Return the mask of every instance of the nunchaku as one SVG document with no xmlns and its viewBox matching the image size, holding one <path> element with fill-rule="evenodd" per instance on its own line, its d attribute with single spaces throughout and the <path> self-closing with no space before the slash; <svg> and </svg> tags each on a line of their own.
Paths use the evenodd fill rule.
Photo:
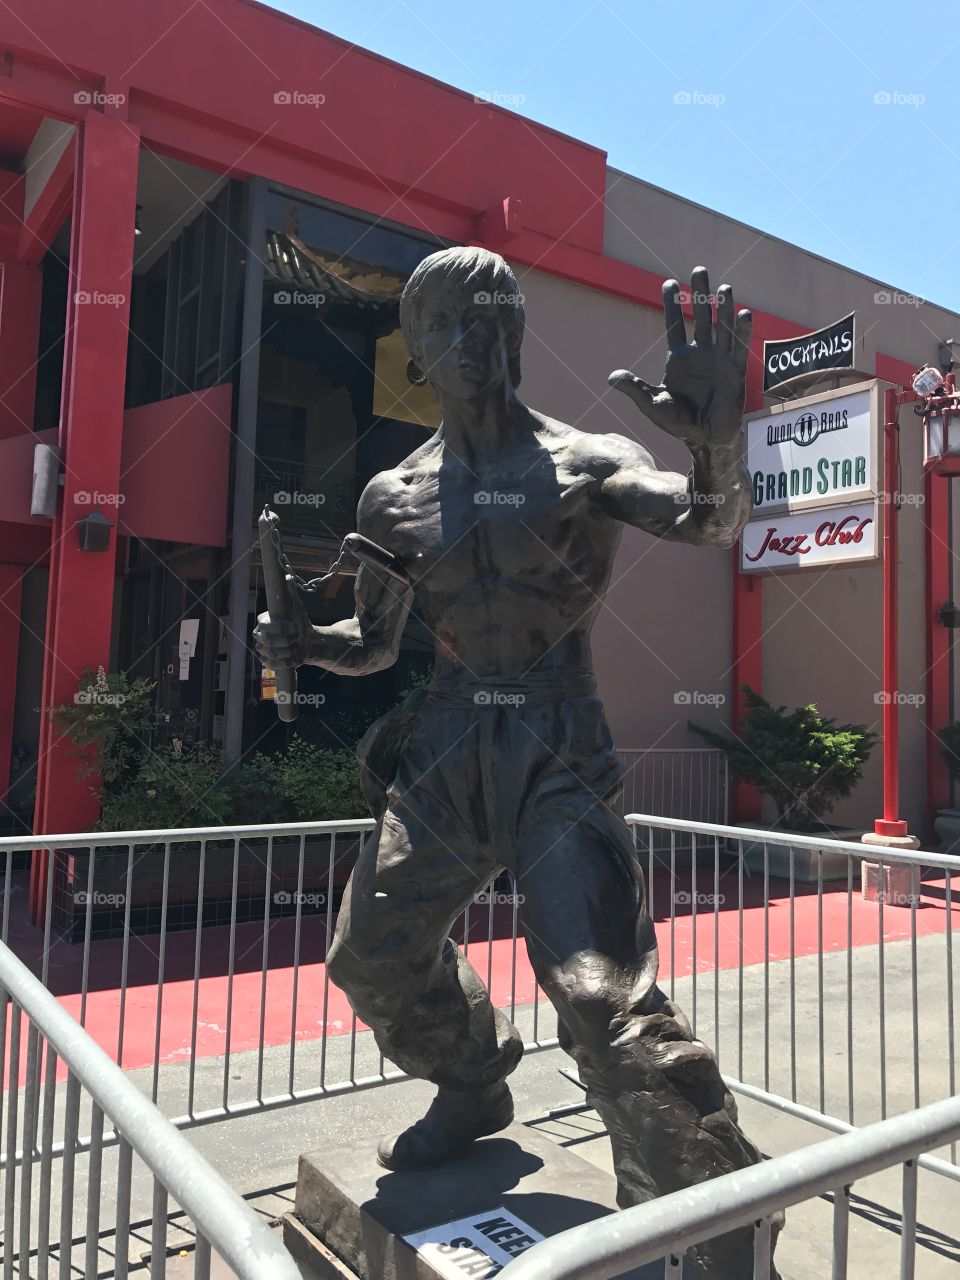
<svg viewBox="0 0 960 1280">
<path fill-rule="evenodd" d="M 405 586 L 409 586 L 409 578 L 399 557 L 359 533 L 350 533 L 344 539 L 336 560 L 329 571 L 320 577 L 306 582 L 294 575 L 283 549 L 280 518 L 267 504 L 258 520 L 259 545 L 268 613 L 273 622 L 288 621 L 287 615 L 291 591 L 312 592 L 340 572 L 343 562 L 350 558 L 377 569 Z M 297 719 L 297 676 L 295 667 L 275 669 L 277 711 L 281 722 L 291 723 Z"/>
</svg>

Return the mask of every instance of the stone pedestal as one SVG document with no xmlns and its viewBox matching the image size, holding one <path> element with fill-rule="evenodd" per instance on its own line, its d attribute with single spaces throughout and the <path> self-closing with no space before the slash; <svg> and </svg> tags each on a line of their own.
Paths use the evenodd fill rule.
<svg viewBox="0 0 960 1280">
<path fill-rule="evenodd" d="M 533 1129 L 515 1123 L 501 1134 L 477 1142 L 467 1155 L 436 1170 L 405 1174 L 389 1172 L 378 1166 L 372 1139 L 301 1155 L 294 1211 L 284 1222 L 284 1243 L 316 1280 L 431 1280 L 456 1273 L 476 1280 L 497 1274 L 501 1249 L 516 1257 L 531 1239 L 549 1236 L 615 1211 L 615 1179 Z M 404 1239 L 417 1236 L 423 1250 L 425 1237 L 444 1245 L 444 1265 L 458 1265 L 462 1271 L 444 1270 Z M 626 1272 L 630 1280 L 663 1280 L 662 1262 Z M 476 1246 L 492 1240 L 489 1266 L 462 1242 L 469 1240 Z M 690 1280 L 698 1274 L 688 1261 L 683 1275 Z"/>
<path fill-rule="evenodd" d="M 882 901 L 884 905 L 909 906 L 915 901 L 919 902 L 920 884 L 920 869 L 916 864 L 894 863 L 875 863 L 864 859 L 862 863 L 862 896 L 864 900 L 875 902 Z M 912 851 L 919 848 L 920 842 L 915 836 L 884 836 L 869 831 L 862 836 L 863 843 L 891 849 Z"/>
</svg>

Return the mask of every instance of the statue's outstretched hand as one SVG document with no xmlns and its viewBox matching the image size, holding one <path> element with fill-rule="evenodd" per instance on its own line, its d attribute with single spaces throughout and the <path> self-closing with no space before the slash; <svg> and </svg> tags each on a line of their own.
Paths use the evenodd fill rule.
<svg viewBox="0 0 960 1280">
<path fill-rule="evenodd" d="M 734 442 L 741 428 L 744 408 L 746 370 L 752 327 L 752 315 L 745 309 L 735 316 L 732 287 L 722 284 L 716 294 L 717 321 L 714 326 L 707 268 L 696 267 L 692 273 L 694 341 L 688 343 L 679 283 L 671 278 L 663 283 L 663 304 L 669 350 L 662 385 L 654 386 L 626 370 L 615 370 L 608 378 L 610 384 L 631 398 L 654 424 L 691 445 L 722 445 Z"/>
</svg>

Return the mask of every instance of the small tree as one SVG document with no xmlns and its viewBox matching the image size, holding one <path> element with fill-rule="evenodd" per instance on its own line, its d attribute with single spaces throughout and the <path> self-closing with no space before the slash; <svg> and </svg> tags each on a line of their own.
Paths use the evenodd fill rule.
<svg viewBox="0 0 960 1280">
<path fill-rule="evenodd" d="M 107 674 L 102 666 L 95 671 L 84 669 L 73 702 L 49 709 L 55 731 L 70 738 L 73 748 L 79 756 L 78 773 L 81 777 L 101 780 L 104 791 L 119 786 L 136 768 L 145 748 L 145 739 L 157 721 L 154 703 L 155 682 L 147 679 L 129 680 L 125 673 Z"/>
<path fill-rule="evenodd" d="M 785 706 L 775 707 L 747 686 L 743 686 L 747 709 L 740 735 L 718 733 L 692 723 L 690 727 L 712 746 L 725 752 L 732 775 L 772 797 L 777 809 L 779 826 L 798 831 L 813 830 L 840 799 L 848 797 L 861 779 L 865 764 L 878 738 L 863 724 L 842 724 L 821 715 L 813 704 L 789 711 Z"/>
</svg>

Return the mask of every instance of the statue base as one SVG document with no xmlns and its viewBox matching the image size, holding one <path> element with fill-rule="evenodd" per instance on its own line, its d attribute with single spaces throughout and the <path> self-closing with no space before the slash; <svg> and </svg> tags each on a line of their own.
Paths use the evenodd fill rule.
<svg viewBox="0 0 960 1280">
<path fill-rule="evenodd" d="M 284 1242 L 308 1275 L 320 1280 L 433 1280 L 454 1277 L 477 1280 L 494 1275 L 538 1240 L 616 1211 L 614 1178 L 537 1131 L 516 1123 L 501 1133 L 475 1143 L 468 1154 L 437 1169 L 408 1173 L 389 1172 L 376 1163 L 375 1140 L 350 1144 L 301 1155 L 294 1210 L 284 1221 Z M 663 1280 L 663 1262 L 624 1272 L 624 1280 Z"/>
</svg>

